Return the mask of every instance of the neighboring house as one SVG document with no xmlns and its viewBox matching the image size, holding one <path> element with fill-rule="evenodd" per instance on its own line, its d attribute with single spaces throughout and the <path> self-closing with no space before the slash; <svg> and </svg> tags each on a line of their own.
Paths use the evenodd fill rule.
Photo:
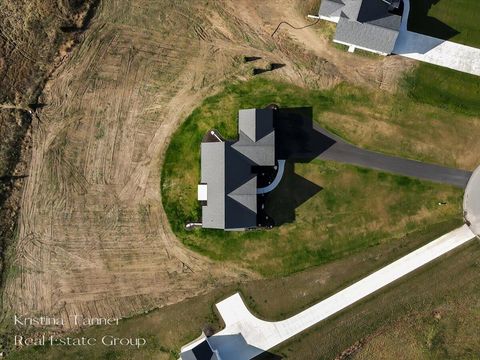
<svg viewBox="0 0 480 360">
<path fill-rule="evenodd" d="M 260 167 L 275 167 L 275 131 L 273 125 L 273 109 L 248 109 L 239 111 L 239 139 L 235 141 L 224 141 L 213 130 L 206 134 L 201 145 L 201 182 L 198 187 L 198 199 L 202 204 L 202 227 L 206 228 L 230 230 L 243 230 L 257 227 L 258 222 L 257 217 L 257 174 Z"/>
<path fill-rule="evenodd" d="M 182 347 L 181 351 L 180 360 L 222 360 L 219 355 L 218 352 L 213 350 L 210 344 L 207 336 L 202 332 L 201 336 L 186 346 Z"/>
<path fill-rule="evenodd" d="M 336 31 L 334 37 L 334 42 L 349 46 L 349 51 L 353 52 L 356 48 L 376 53 L 385 56 L 391 54 L 394 48 L 399 33 L 401 22 L 401 16 L 403 9 L 403 0 L 322 0 L 320 5 L 319 18 L 337 23 Z"/>
</svg>

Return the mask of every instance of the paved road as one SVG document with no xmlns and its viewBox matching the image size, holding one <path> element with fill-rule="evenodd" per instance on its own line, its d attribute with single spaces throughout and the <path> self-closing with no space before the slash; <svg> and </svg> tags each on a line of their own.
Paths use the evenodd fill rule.
<svg viewBox="0 0 480 360">
<path fill-rule="evenodd" d="M 410 10 L 409 0 L 404 0 L 404 13 L 400 30 L 393 53 L 406 57 L 467 73 L 480 76 L 480 49 L 456 43 L 413 32 L 407 30 L 408 17 Z"/>
<path fill-rule="evenodd" d="M 472 173 L 469 171 L 445 167 L 397 157 L 390 156 L 383 154 L 359 148 L 346 142 L 337 136 L 328 132 L 317 124 L 314 124 L 314 129 L 319 132 L 333 139 L 335 143 L 318 156 L 319 159 L 336 161 L 397 174 L 456 186 L 461 188 L 465 188 Z"/>
<path fill-rule="evenodd" d="M 276 322 L 270 322 L 259 319 L 251 314 L 238 293 L 217 304 L 217 308 L 225 324 L 225 328 L 208 339 L 211 346 L 222 358 L 232 360 L 248 360 L 281 343 L 371 294 L 398 279 L 452 250 L 462 245 L 475 237 L 466 224 L 418 249 L 377 271 L 326 299 L 288 319 Z"/>
</svg>

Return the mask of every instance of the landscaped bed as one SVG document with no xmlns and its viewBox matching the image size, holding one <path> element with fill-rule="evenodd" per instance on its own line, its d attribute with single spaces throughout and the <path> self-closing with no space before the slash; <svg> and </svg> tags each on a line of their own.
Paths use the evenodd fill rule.
<svg viewBox="0 0 480 360">
<path fill-rule="evenodd" d="M 214 259 L 235 262 L 268 276 L 287 274 L 336 259 L 382 242 L 394 241 L 412 231 L 456 218 L 461 222 L 461 208 L 462 190 L 448 186 L 436 184 L 330 162 L 316 161 L 305 164 L 295 164 L 294 170 L 298 176 L 287 178 L 272 192 L 267 200 L 266 209 L 280 226 L 268 231 L 228 232 L 217 230 L 196 229 L 190 232 L 184 229 L 185 222 L 201 220 L 201 208 L 195 197 L 200 173 L 200 142 L 205 132 L 212 128 L 216 129 L 226 138 L 234 138 L 237 131 L 236 112 L 241 108 L 262 107 L 274 102 L 283 107 L 290 107 L 312 105 L 315 119 L 337 132 L 341 132 L 342 123 L 338 126 L 327 118 L 338 109 L 346 117 L 357 109 L 375 101 L 374 95 L 342 85 L 332 90 L 324 91 L 311 91 L 264 79 L 257 79 L 252 81 L 228 86 L 222 93 L 207 99 L 196 109 L 175 134 L 167 152 L 162 173 L 162 193 L 163 203 L 174 232 L 189 247 Z M 360 108 L 357 131 L 368 125 L 371 120 L 363 115 Z M 359 135 L 352 133 L 352 139 Z M 420 139 L 426 134 L 418 134 Z M 396 141 L 401 144 L 402 138 Z"/>
</svg>

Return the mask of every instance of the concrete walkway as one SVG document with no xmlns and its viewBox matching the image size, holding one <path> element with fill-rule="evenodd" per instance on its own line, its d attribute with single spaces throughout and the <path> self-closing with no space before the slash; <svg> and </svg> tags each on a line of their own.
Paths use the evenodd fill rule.
<svg viewBox="0 0 480 360">
<path fill-rule="evenodd" d="M 278 168 L 276 176 L 272 183 L 265 187 L 257 189 L 257 194 L 265 194 L 274 190 L 279 184 L 283 176 L 285 167 L 286 160 L 278 160 Z"/>
<path fill-rule="evenodd" d="M 393 53 L 409 58 L 433 64 L 471 74 L 480 76 L 480 49 L 432 37 L 414 32 L 408 31 L 407 26 L 410 9 L 410 5 L 409 0 L 404 0 L 404 11 L 399 35 L 394 48 Z"/>
<path fill-rule="evenodd" d="M 235 360 L 248 360 L 270 349 L 334 314 L 342 310 L 400 278 L 452 250 L 464 244 L 475 236 L 466 224 L 392 263 L 315 305 L 286 320 L 275 322 L 270 322 L 259 319 L 250 313 L 238 293 L 217 304 L 217 308 L 225 324 L 225 329 L 207 339 L 213 350 L 217 351 L 222 359 Z"/>
<path fill-rule="evenodd" d="M 449 184 L 461 188 L 465 188 L 472 173 L 469 171 L 456 169 L 387 155 L 363 149 L 345 142 L 344 140 L 322 128 L 318 124 L 314 124 L 314 129 L 319 132 L 335 141 L 333 145 L 320 154 L 317 158 L 323 160 L 330 160 L 383 171 L 440 183 Z"/>
<path fill-rule="evenodd" d="M 463 206 L 464 210 L 464 216 L 467 223 L 475 234 L 480 237 L 480 175 L 480 166 L 473 174 L 467 186 L 465 193 Z"/>
</svg>

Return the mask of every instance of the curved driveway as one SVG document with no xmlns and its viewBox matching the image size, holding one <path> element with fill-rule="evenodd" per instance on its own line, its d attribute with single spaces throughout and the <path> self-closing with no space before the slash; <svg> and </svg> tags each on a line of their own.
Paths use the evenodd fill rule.
<svg viewBox="0 0 480 360">
<path fill-rule="evenodd" d="M 317 159 L 336 161 L 387 172 L 451 185 L 462 188 L 465 188 L 472 173 L 469 171 L 451 168 L 433 164 L 423 163 L 418 161 L 391 156 L 363 149 L 345 142 L 344 140 L 322 128 L 317 124 L 312 125 L 315 130 L 335 141 L 336 142 L 319 155 Z"/>
</svg>

